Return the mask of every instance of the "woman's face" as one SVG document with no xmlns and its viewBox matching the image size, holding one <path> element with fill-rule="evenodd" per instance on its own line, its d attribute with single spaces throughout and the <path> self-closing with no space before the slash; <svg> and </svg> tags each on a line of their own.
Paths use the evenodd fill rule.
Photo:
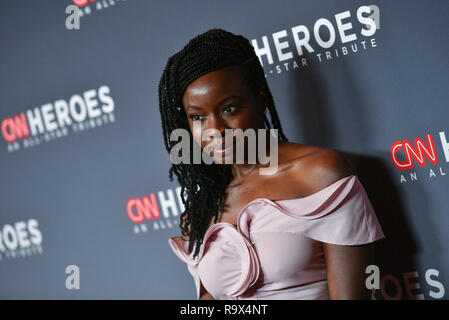
<svg viewBox="0 0 449 320">
<path fill-rule="evenodd" d="M 207 129 L 214 129 L 218 130 L 219 134 L 223 139 L 222 144 L 226 142 L 225 129 L 241 129 L 244 131 L 250 128 L 254 129 L 257 137 L 257 129 L 265 129 L 264 116 L 266 109 L 266 98 L 262 90 L 255 96 L 244 81 L 239 66 L 230 66 L 206 74 L 193 81 L 186 89 L 182 99 L 185 112 L 186 112 L 191 132 L 195 140 L 203 149 L 212 142 L 220 142 L 212 136 L 205 136 L 204 134 Z M 222 164 L 230 156 L 227 151 L 223 153 L 219 151 L 213 151 L 213 158 L 219 160 Z M 244 156 L 246 162 L 248 148 L 247 143 L 247 139 L 245 139 L 244 150 Z M 233 140 L 233 164 L 236 158 L 235 137 Z M 206 153 L 212 155 L 210 151 Z M 218 149 L 222 149 L 221 145 Z"/>
</svg>

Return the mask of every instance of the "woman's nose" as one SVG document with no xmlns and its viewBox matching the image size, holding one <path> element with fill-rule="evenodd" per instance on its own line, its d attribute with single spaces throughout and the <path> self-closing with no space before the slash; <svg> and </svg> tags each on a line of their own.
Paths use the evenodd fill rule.
<svg viewBox="0 0 449 320">
<path fill-rule="evenodd" d="M 208 127 L 208 129 L 213 129 L 218 130 L 221 136 L 224 136 L 225 134 L 225 129 L 229 129 L 229 127 L 225 120 L 223 118 L 219 117 L 213 117 Z"/>
<path fill-rule="evenodd" d="M 230 128 L 227 122 L 223 119 L 219 117 L 212 117 L 208 122 L 206 130 L 208 130 L 208 132 L 207 137 L 208 135 L 207 143 L 211 143 L 212 142 L 217 143 L 222 142 L 220 143 L 224 143 L 225 134 L 225 130 Z M 220 139 L 221 137 L 221 141 L 214 141 L 214 139 Z M 210 131 L 214 131 L 213 133 Z"/>
</svg>

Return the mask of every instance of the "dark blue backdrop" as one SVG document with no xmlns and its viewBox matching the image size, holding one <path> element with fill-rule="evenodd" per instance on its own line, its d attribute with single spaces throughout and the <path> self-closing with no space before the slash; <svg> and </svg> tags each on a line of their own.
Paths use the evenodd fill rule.
<svg viewBox="0 0 449 320">
<path fill-rule="evenodd" d="M 168 57 L 179 50 L 193 37 L 214 27 L 219 27 L 244 36 L 268 50 L 259 52 L 284 130 L 289 140 L 343 151 L 350 157 L 377 213 L 387 238 L 380 244 L 377 261 L 382 278 L 381 299 L 447 299 L 449 261 L 448 242 L 449 136 L 448 117 L 448 5 L 446 1 L 272 1 L 182 1 L 98 0 L 83 7 L 79 30 L 67 30 L 65 9 L 72 1 L 16 1 L 3 2 L 0 11 L 1 128 L 0 155 L 0 298 L 51 299 L 195 299 L 194 283 L 185 266 L 170 250 L 167 239 L 178 234 L 179 202 L 177 184 L 168 180 L 169 157 L 164 148 L 158 106 L 157 85 Z M 360 7 L 374 4 L 379 10 L 378 28 L 371 34 L 363 34 L 362 29 L 369 30 L 356 15 Z M 79 289 L 68 289 L 66 281 L 74 271 L 79 271 Z M 430 154 L 422 153 L 425 163 L 419 163 L 420 144 L 416 137 L 421 138 Z M 296 40 L 304 39 L 306 31 L 310 36 L 309 47 L 303 46 L 299 52 Z M 321 27 L 318 36 L 313 27 L 326 22 L 320 18 L 327 19 L 332 28 Z M 332 29 L 335 33 L 335 42 L 320 45 L 332 36 Z M 414 168 L 400 168 L 409 159 Z M 411 149 L 418 151 L 414 158 Z"/>
</svg>

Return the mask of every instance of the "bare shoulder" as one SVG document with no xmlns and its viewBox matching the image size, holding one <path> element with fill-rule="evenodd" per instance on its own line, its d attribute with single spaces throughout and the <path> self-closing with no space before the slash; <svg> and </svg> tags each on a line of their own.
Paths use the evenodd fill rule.
<svg viewBox="0 0 449 320">
<path fill-rule="evenodd" d="M 299 188 L 310 194 L 317 192 L 321 190 L 343 178 L 355 173 L 354 169 L 345 155 L 340 151 L 336 149 L 331 149 L 293 143 L 289 143 L 288 145 L 284 144 L 279 149 L 280 158 L 283 157 L 289 163 L 288 170 L 289 180 Z M 287 156 L 281 156 L 284 154 L 290 154 Z"/>
</svg>

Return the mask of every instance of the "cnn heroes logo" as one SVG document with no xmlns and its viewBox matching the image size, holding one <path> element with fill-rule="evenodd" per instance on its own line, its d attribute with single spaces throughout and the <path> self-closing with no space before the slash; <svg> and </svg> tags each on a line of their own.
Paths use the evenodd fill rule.
<svg viewBox="0 0 449 320">
<path fill-rule="evenodd" d="M 348 10 L 335 14 L 333 19 L 320 18 L 310 27 L 303 25 L 299 25 L 272 33 L 270 37 L 264 35 L 259 39 L 252 39 L 251 42 L 262 66 L 264 66 L 263 60 L 267 61 L 269 65 L 265 66 L 266 76 L 274 73 L 278 74 L 296 69 L 304 68 L 308 66 L 309 61 L 305 54 L 305 50 L 307 50 L 307 56 L 310 57 L 312 62 L 321 63 L 325 61 L 331 61 L 350 54 L 356 54 L 377 46 L 376 39 L 372 37 L 380 27 L 380 10 L 378 6 L 372 5 L 370 6 L 360 6 L 356 11 L 352 13 Z M 340 41 L 341 45 L 336 46 L 337 36 Z M 356 23 L 354 26 L 352 21 L 354 15 L 356 19 Z"/>
<path fill-rule="evenodd" d="M 259 168 L 259 174 L 264 175 L 271 175 L 277 173 L 278 163 L 278 129 L 269 129 L 268 140 L 267 139 L 267 129 L 257 129 L 249 128 L 244 131 L 241 129 L 225 129 L 225 137 L 223 138 L 219 130 L 211 128 L 202 131 L 200 121 L 193 121 L 193 135 L 197 136 L 203 141 L 211 141 L 202 149 L 197 143 L 193 143 L 193 164 L 200 164 L 202 160 L 206 164 L 218 163 L 221 164 L 244 164 L 242 163 L 255 164 L 257 161 L 264 166 Z M 179 128 L 172 131 L 170 135 L 170 141 L 179 141 L 170 151 L 170 158 L 173 164 L 191 164 L 191 158 L 190 154 L 191 146 L 190 132 L 184 128 Z M 269 141 L 269 154 L 267 155 L 266 150 Z M 246 150 L 245 151 L 245 137 L 248 141 Z"/>
<path fill-rule="evenodd" d="M 80 94 L 74 94 L 68 99 L 60 99 L 6 118 L 1 120 L 1 131 L 3 139 L 7 142 L 7 148 L 8 152 L 13 152 L 25 148 L 33 147 L 68 135 L 68 127 L 71 127 L 73 132 L 76 133 L 102 126 L 116 121 L 113 113 L 115 106 L 114 100 L 110 95 L 110 88 L 104 84 L 97 89 L 90 89 Z"/>
<path fill-rule="evenodd" d="M 148 232 L 150 229 L 155 230 L 163 230 L 171 228 L 179 224 L 177 217 L 186 209 L 181 198 L 181 187 L 176 187 L 178 188 L 161 191 L 147 195 L 132 197 L 127 200 L 126 205 L 126 213 L 129 219 L 133 224 L 133 230 L 134 234 L 139 234 Z"/>
<path fill-rule="evenodd" d="M 418 181 L 419 177 L 418 173 L 414 170 L 415 164 L 424 168 L 430 164 L 435 166 L 432 168 L 428 168 L 427 172 L 421 171 L 419 174 L 430 179 L 438 176 L 441 177 L 447 176 L 447 164 L 449 161 L 449 144 L 447 136 L 443 130 L 438 133 L 438 139 L 434 139 L 433 134 L 427 134 L 424 138 L 418 137 L 420 136 L 415 137 L 413 143 L 408 139 L 399 140 L 393 143 L 390 149 L 390 153 L 391 161 L 398 170 L 408 171 L 400 174 L 400 182 L 402 183 Z M 441 148 L 443 157 L 438 155 L 436 147 L 439 141 Z M 447 163 L 439 165 L 441 157 Z"/>
<path fill-rule="evenodd" d="M 26 221 L 19 221 L 12 224 L 6 224 L 0 227 L 0 262 L 5 257 L 8 259 L 12 259 L 39 254 L 43 252 L 42 245 L 42 234 L 38 227 L 40 223 L 35 219 L 29 219 Z"/>
</svg>

